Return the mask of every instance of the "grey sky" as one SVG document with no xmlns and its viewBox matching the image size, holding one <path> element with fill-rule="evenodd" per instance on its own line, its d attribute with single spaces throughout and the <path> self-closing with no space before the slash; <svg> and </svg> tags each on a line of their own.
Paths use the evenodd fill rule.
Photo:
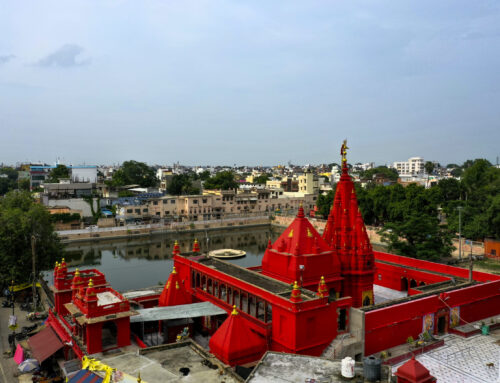
<svg viewBox="0 0 500 383">
<path fill-rule="evenodd" d="M 184 1 L 54 1 L 32 2 L 3 0 L 0 4 L 0 119 L 0 162 L 12 163 L 24 160 L 53 162 L 58 156 L 72 163 L 117 163 L 130 159 L 162 164 L 178 161 L 185 164 L 257 164 L 338 162 L 341 140 L 349 139 L 350 161 L 386 163 L 418 155 L 445 163 L 480 157 L 493 161 L 500 152 L 500 5 L 498 1 L 445 0 L 441 1 Z"/>
</svg>

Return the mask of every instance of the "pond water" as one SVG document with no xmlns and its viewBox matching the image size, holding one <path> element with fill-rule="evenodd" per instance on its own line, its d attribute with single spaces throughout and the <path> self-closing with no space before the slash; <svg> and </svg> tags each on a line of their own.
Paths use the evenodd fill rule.
<svg viewBox="0 0 500 383">
<path fill-rule="evenodd" d="M 228 248 L 238 249 L 246 251 L 246 256 L 229 262 L 245 267 L 256 266 L 260 264 L 269 239 L 275 241 L 284 229 L 269 227 L 223 230 L 192 233 L 160 234 L 148 237 L 114 240 L 103 240 L 92 242 L 75 242 L 67 245 L 65 258 L 69 269 L 73 271 L 76 267 L 83 268 L 96 268 L 105 274 L 107 280 L 115 290 L 123 291 L 148 287 L 165 284 L 173 267 L 172 250 L 175 239 L 179 242 L 181 253 L 190 251 L 196 237 L 203 252 L 217 249 Z M 46 272 L 46 281 L 53 284 L 51 272 Z"/>
</svg>

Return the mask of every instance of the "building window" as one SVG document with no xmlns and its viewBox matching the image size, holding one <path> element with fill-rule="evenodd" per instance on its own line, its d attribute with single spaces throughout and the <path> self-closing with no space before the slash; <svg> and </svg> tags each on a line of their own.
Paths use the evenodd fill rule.
<svg viewBox="0 0 500 383">
<path fill-rule="evenodd" d="M 163 204 L 167 204 L 168 201 L 167 200 L 163 200 Z"/>
<path fill-rule="evenodd" d="M 132 213 L 133 211 L 133 209 L 127 209 L 127 213 Z"/>
<path fill-rule="evenodd" d="M 205 198 L 203 199 L 202 200 L 203 203 L 207 203 L 207 199 Z"/>
<path fill-rule="evenodd" d="M 173 204 L 175 203 L 175 200 L 171 199 L 173 200 L 170 200 L 170 203 Z"/>
<path fill-rule="evenodd" d="M 153 201 L 153 205 L 158 205 L 158 201 Z"/>
<path fill-rule="evenodd" d="M 196 200 L 195 198 L 193 201 L 193 204 L 197 204 L 198 202 L 197 198 Z"/>
</svg>

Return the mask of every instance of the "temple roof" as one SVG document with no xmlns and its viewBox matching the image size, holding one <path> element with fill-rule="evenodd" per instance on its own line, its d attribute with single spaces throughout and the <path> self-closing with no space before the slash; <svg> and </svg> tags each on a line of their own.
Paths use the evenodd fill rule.
<svg viewBox="0 0 500 383">
<path fill-rule="evenodd" d="M 282 253 L 291 254 L 296 256 L 303 255 L 317 254 L 331 250 L 310 222 L 305 217 L 303 207 L 301 206 L 295 219 L 274 243 L 270 248 L 277 252 Z"/>
<path fill-rule="evenodd" d="M 191 303 L 192 299 L 190 294 L 186 290 L 184 284 L 180 279 L 175 267 L 174 267 L 170 275 L 160 296 L 159 301 L 159 306 L 170 306 L 181 305 Z"/>
<path fill-rule="evenodd" d="M 210 339 L 209 343 L 210 351 L 226 364 L 233 365 L 247 363 L 259 359 L 267 349 L 266 344 L 263 338 L 253 332 L 238 312 L 235 305 L 233 311 Z"/>
<path fill-rule="evenodd" d="M 395 374 L 398 378 L 402 378 L 407 380 L 413 383 L 422 383 L 433 382 L 435 378 L 431 377 L 429 370 L 412 356 L 410 360 L 398 368 L 397 372 Z"/>
<path fill-rule="evenodd" d="M 373 251 L 358 204 L 354 184 L 348 172 L 347 162 L 345 156 L 345 150 L 342 148 L 342 174 L 340 180 L 337 185 L 334 199 L 322 237 L 325 241 L 339 256 L 343 272 L 351 270 L 373 270 L 374 264 L 372 260 L 373 256 Z"/>
<path fill-rule="evenodd" d="M 329 281 L 340 277 L 340 263 L 337 257 L 329 246 L 323 239 L 305 216 L 303 208 L 301 206 L 296 217 L 273 244 L 269 244 L 265 252 L 262 263 L 262 273 L 291 284 L 295 281 L 303 281 L 303 285 L 317 285 L 322 275 Z"/>
</svg>

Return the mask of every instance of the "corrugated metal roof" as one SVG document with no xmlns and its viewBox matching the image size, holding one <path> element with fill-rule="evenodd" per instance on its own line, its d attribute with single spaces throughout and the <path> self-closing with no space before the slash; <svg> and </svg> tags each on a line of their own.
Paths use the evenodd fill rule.
<svg viewBox="0 0 500 383">
<path fill-rule="evenodd" d="M 197 303 L 174 306 L 158 307 L 136 310 L 139 314 L 130 318 L 130 323 L 139 322 L 179 319 L 218 315 L 227 313 L 226 311 L 209 302 Z"/>
</svg>

